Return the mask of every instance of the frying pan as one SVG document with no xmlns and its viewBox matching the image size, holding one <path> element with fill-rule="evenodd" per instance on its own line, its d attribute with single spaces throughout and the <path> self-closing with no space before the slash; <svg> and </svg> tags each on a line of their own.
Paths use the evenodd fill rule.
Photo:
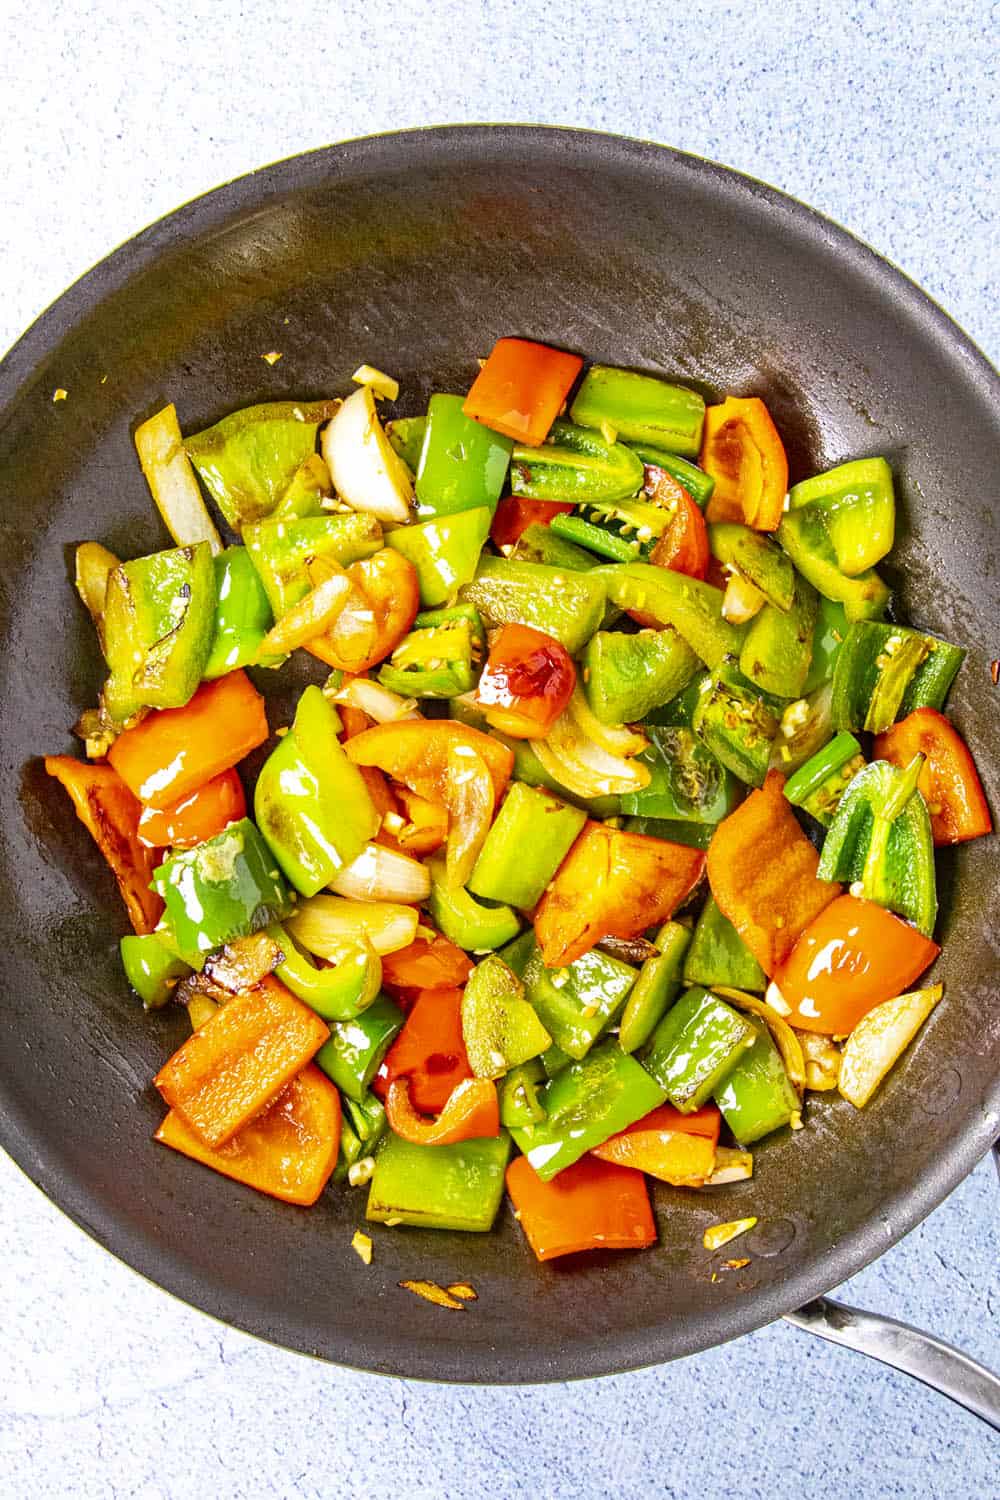
<svg viewBox="0 0 1000 1500">
<path fill-rule="evenodd" d="M 1000 806 L 1000 739 L 989 662 L 997 647 L 999 547 L 993 506 L 1000 463 L 1000 380 L 960 330 L 898 271 L 820 216 L 753 180 L 671 150 L 606 136 L 536 128 L 466 127 L 382 136 L 314 152 L 253 174 L 188 205 L 129 242 L 68 290 L 0 365 L 2 804 L 0 808 L 0 945 L 4 1006 L 0 1076 L 0 1141 L 34 1181 L 81 1226 L 131 1266 L 194 1305 L 272 1342 L 368 1370 L 454 1381 L 525 1382 L 602 1375 L 689 1354 L 753 1329 L 818 1297 L 881 1253 L 932 1209 L 989 1148 L 1000 1119 L 996 840 L 979 840 L 942 858 L 940 930 L 946 995 L 908 1057 L 862 1114 L 840 1099 L 813 1096 L 804 1133 L 779 1135 L 757 1150 L 754 1181 L 695 1194 L 656 1188 L 660 1245 L 643 1255 L 598 1254 L 537 1266 L 507 1208 L 489 1236 L 403 1230 L 379 1233 L 369 1269 L 348 1248 L 363 1213 L 363 1194 L 332 1190 L 308 1213 L 229 1184 L 150 1141 L 163 1109 L 149 1080 L 188 1030 L 176 1009 L 144 1018 L 123 980 L 116 952 L 124 915 L 102 860 L 37 757 L 72 748 L 68 727 L 95 696 L 103 673 L 93 634 L 69 586 L 73 545 L 91 536 L 130 556 L 168 544 L 135 463 L 133 426 L 170 398 L 191 431 L 250 401 L 342 393 L 362 359 L 400 378 L 406 411 L 420 411 L 432 390 L 465 389 L 497 335 L 519 334 L 578 350 L 597 360 L 672 374 L 714 397 L 725 391 L 764 397 L 787 444 L 793 481 L 854 455 L 886 453 L 899 480 L 900 535 L 889 570 L 901 617 L 971 647 L 949 705 L 975 752 L 991 802 Z M 473 1281 L 480 1300 L 461 1317 L 422 1303 L 396 1286 L 411 1277 Z M 749 1265 L 731 1271 L 701 1247 L 706 1224 L 754 1213 L 760 1224 L 740 1245 Z M 297 664 L 262 680 L 276 725 L 314 668 Z"/>
</svg>

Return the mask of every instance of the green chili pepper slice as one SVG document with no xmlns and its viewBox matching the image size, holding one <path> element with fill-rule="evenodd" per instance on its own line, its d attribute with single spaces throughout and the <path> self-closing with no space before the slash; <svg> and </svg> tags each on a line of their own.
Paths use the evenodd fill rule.
<svg viewBox="0 0 1000 1500">
<path fill-rule="evenodd" d="M 535 521 L 523 531 L 510 555 L 512 560 L 545 565 L 554 569 L 562 569 L 577 572 L 587 572 L 595 566 L 595 559 L 592 553 L 552 531 L 551 526 Z"/>
<path fill-rule="evenodd" d="M 809 671 L 802 689 L 803 695 L 809 695 L 831 679 L 839 650 L 848 632 L 849 626 L 843 604 L 832 601 L 819 594 L 817 601 L 817 612 L 813 637 L 812 654 Z"/>
<path fill-rule="evenodd" d="M 390 1132 L 378 1152 L 365 1215 L 369 1221 L 434 1229 L 486 1232 L 491 1228 L 503 1197 L 505 1172 L 510 1152 L 510 1136 L 503 1130 L 498 1137 L 465 1141 L 455 1145 L 429 1146 L 411 1144 Z"/>
<path fill-rule="evenodd" d="M 713 477 L 678 454 L 657 446 L 626 440 L 626 445 L 632 449 L 648 468 L 659 468 L 665 470 L 685 488 L 700 508 L 704 510 L 715 489 L 715 481 Z M 647 485 L 650 476 L 646 475 Z"/>
<path fill-rule="evenodd" d="M 865 763 L 860 744 L 852 734 L 842 731 L 789 777 L 784 786 L 785 797 L 794 805 L 801 807 L 823 825 L 829 827 L 837 811 L 844 792 L 850 782 Z"/>
<path fill-rule="evenodd" d="M 612 532 L 578 515 L 561 513 L 552 519 L 549 530 L 563 539 L 580 546 L 607 560 L 623 562 L 633 560 L 640 555 L 641 547 L 638 541 Z"/>
<path fill-rule="evenodd" d="M 486 648 L 486 638 L 478 612 L 473 606 L 462 604 L 449 609 L 426 612 L 418 616 L 411 631 L 393 652 L 390 661 L 380 668 L 379 679 L 383 685 L 405 697 L 452 698 L 468 692 L 473 688 Z"/>
<path fill-rule="evenodd" d="M 778 611 L 788 611 L 792 606 L 794 595 L 794 570 L 790 559 L 770 537 L 740 523 L 711 523 L 708 528 L 710 550 L 716 559 L 754 585 Z"/>
<path fill-rule="evenodd" d="M 907 628 L 880 622 L 853 623 L 840 650 L 833 673 L 831 713 L 836 729 L 865 729 L 877 734 L 919 705 L 941 708 L 965 652 L 937 638 Z"/>
<path fill-rule="evenodd" d="M 769 766 L 772 745 L 780 724 L 781 704 L 771 695 L 764 693 L 741 674 L 731 660 L 725 660 L 712 674 L 702 690 L 693 720 L 694 730 L 716 758 L 744 783 L 757 787 L 762 786 Z"/>
<path fill-rule="evenodd" d="M 654 942 L 660 954 L 645 961 L 622 1013 L 619 1034 L 619 1044 L 624 1052 L 633 1053 L 645 1045 L 679 992 L 683 976 L 685 956 L 691 941 L 691 931 L 677 922 L 668 922 L 658 932 Z"/>
<path fill-rule="evenodd" d="M 606 441 L 603 437 L 583 426 L 558 420 L 553 423 L 547 441 L 539 447 L 515 446 L 511 456 L 510 478 L 512 491 L 516 496 L 554 501 L 611 501 L 635 496 L 643 484 L 644 470 L 639 458 L 621 443 Z"/>
<path fill-rule="evenodd" d="M 594 365 L 585 374 L 570 410 L 573 422 L 591 428 L 612 427 L 622 438 L 641 443 L 649 443 L 684 455 L 695 456 L 699 453 L 705 409 L 704 399 L 691 388 L 673 385 L 656 377 L 618 368 Z"/>
<path fill-rule="evenodd" d="M 625 818 L 623 825 L 626 831 L 641 833 L 686 846 L 704 849 L 708 848 L 717 825 L 641 816 Z"/>
</svg>

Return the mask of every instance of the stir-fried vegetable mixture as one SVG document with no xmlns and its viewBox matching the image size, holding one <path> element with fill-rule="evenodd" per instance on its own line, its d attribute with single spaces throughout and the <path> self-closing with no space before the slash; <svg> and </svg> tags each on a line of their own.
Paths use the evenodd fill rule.
<svg viewBox="0 0 1000 1500">
<path fill-rule="evenodd" d="M 88 759 L 47 759 L 116 876 L 135 932 L 120 942 L 126 976 L 148 1010 L 184 1003 L 195 1030 L 154 1079 L 168 1109 L 156 1139 L 227 1176 L 295 1204 L 313 1204 L 329 1181 L 366 1191 L 370 1222 L 489 1231 L 506 1191 L 539 1260 L 592 1248 L 640 1248 L 656 1239 L 648 1178 L 688 1191 L 751 1177 L 753 1144 L 787 1127 L 808 1129 L 807 1094 L 834 1090 L 862 1108 L 940 999 L 941 985 L 913 990 L 936 957 L 935 847 L 988 834 L 992 822 L 970 754 L 942 708 L 964 653 L 958 646 L 889 620 L 890 591 L 875 570 L 894 544 L 894 478 L 884 458 L 861 457 L 791 487 L 782 441 L 762 400 L 731 397 L 709 407 L 694 390 L 525 341 L 501 338 L 466 394 L 434 394 L 425 413 L 382 423 L 378 401 L 398 397 L 396 381 L 364 365 L 344 400 L 252 406 L 184 439 L 171 405 L 137 429 L 141 465 L 175 546 L 122 562 L 96 541 L 77 549 L 77 589 L 94 622 L 109 671 L 99 704 L 79 721 Z M 269 723 L 259 684 L 298 650 L 314 659 L 290 723 Z"/>
</svg>

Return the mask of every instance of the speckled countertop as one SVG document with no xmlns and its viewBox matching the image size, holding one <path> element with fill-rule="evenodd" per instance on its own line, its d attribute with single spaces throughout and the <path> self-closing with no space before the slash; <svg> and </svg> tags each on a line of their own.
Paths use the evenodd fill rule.
<svg viewBox="0 0 1000 1500">
<path fill-rule="evenodd" d="M 785 0 L 779 5 L 708 0 L 686 8 L 560 0 L 402 0 L 381 10 L 354 0 L 332 7 L 226 0 L 100 6 L 92 0 L 6 0 L 0 66 L 5 245 L 0 348 L 106 250 L 184 199 L 257 165 L 332 140 L 407 125 L 493 119 L 584 125 L 662 140 L 740 167 L 811 202 L 889 255 L 943 303 L 995 361 L 1000 355 L 996 177 L 1000 124 L 996 67 L 997 5 L 981 0 Z M 299 1496 L 546 1497 L 743 1495 L 749 1497 L 941 1497 L 992 1500 L 1000 1491 L 1000 1444 L 981 1424 L 916 1384 L 783 1325 L 663 1369 L 573 1386 L 495 1390 L 431 1387 L 342 1372 L 257 1343 L 178 1304 L 97 1249 L 0 1157 L 0 1496 L 242 1500 Z M 851 1300 L 925 1326 L 998 1364 L 998 1186 L 985 1162 L 920 1229 L 843 1289 Z"/>
</svg>

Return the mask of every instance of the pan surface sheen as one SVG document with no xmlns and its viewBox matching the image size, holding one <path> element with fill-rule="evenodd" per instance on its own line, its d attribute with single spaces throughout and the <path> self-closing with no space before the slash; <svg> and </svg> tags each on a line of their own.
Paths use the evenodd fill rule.
<svg viewBox="0 0 1000 1500">
<path fill-rule="evenodd" d="M 101 858 L 36 757 L 73 748 L 68 726 L 95 697 L 102 673 L 94 635 L 70 588 L 73 544 L 93 536 L 127 556 L 167 545 L 134 457 L 132 427 L 168 399 L 189 432 L 250 401 L 343 393 L 363 359 L 401 380 L 406 412 L 420 412 L 433 389 L 465 390 L 497 335 L 518 334 L 576 349 L 592 359 L 670 373 L 712 394 L 763 395 L 787 443 L 793 481 L 855 454 L 886 453 L 897 474 L 902 524 L 890 571 L 902 617 L 971 648 L 949 705 L 975 751 L 993 808 L 1000 808 L 1000 734 L 988 660 L 1000 654 L 996 485 L 1000 464 L 1000 380 L 963 334 L 901 274 L 831 223 L 759 183 L 672 150 L 606 136 L 524 127 L 460 127 L 361 140 L 291 159 L 215 191 L 140 234 L 68 290 L 0 364 L 2 810 L 0 824 L 3 1033 L 0 1048 L 0 1142 L 61 1209 L 128 1264 L 192 1304 L 268 1340 L 357 1367 L 415 1377 L 485 1382 L 556 1380 L 622 1370 L 694 1352 L 755 1328 L 845 1279 L 907 1232 L 967 1173 L 998 1131 L 1000 1042 L 995 921 L 997 842 L 984 839 L 941 858 L 944 1000 L 907 1060 L 861 1115 L 844 1101 L 814 1095 L 803 1134 L 783 1134 L 759 1150 L 754 1181 L 697 1195 L 656 1187 L 660 1246 L 642 1255 L 595 1255 L 539 1267 L 506 1207 L 490 1236 L 375 1229 L 375 1263 L 366 1269 L 348 1246 L 363 1217 L 364 1193 L 332 1190 L 308 1213 L 231 1185 L 150 1141 L 163 1109 L 149 1079 L 187 1030 L 183 1014 L 142 1015 L 117 963 L 124 916 Z M 754 1213 L 761 1224 L 741 1245 L 751 1264 L 731 1273 L 701 1247 L 706 1224 Z M 480 1300 L 459 1318 L 396 1289 L 406 1277 L 473 1281 Z M 288 721 L 290 696 L 313 669 L 295 666 L 269 687 L 272 725 Z"/>
</svg>

